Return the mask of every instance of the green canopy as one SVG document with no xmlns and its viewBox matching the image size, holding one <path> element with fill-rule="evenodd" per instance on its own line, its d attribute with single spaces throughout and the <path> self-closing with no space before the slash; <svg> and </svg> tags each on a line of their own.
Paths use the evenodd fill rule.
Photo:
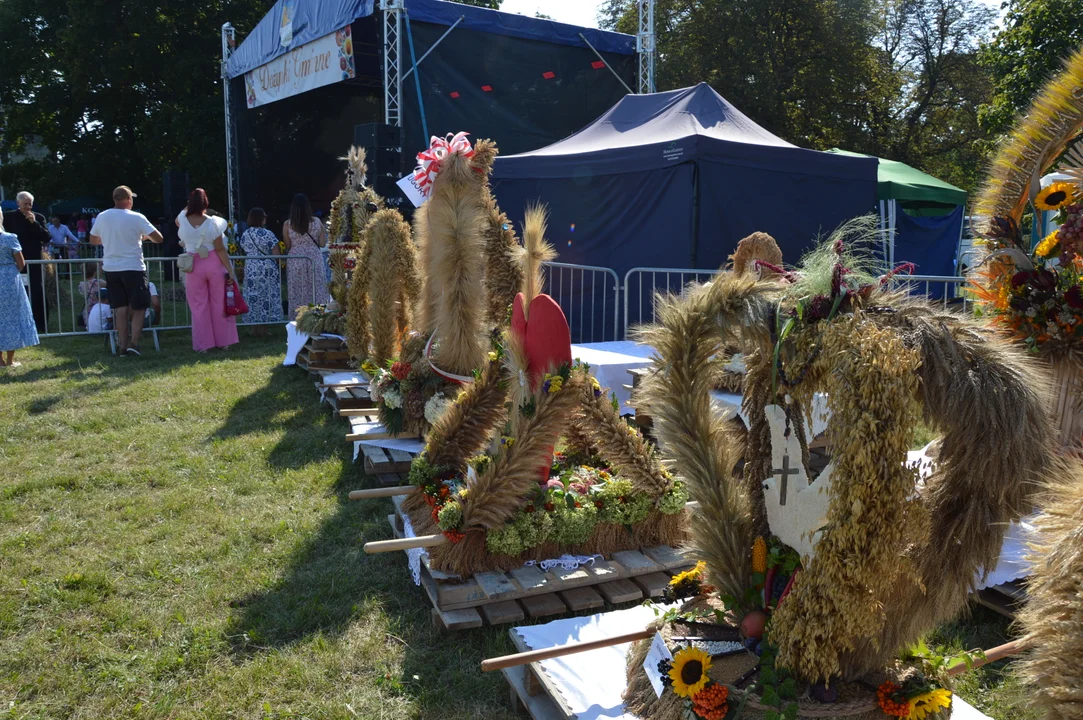
<svg viewBox="0 0 1083 720">
<path fill-rule="evenodd" d="M 966 205 L 967 192 L 907 165 L 901 162 L 878 158 L 878 198 L 882 200 L 894 199 L 908 209 L 912 207 L 929 206 L 940 207 Z M 869 156 L 837 149 L 827 151 L 849 156 L 868 157 Z"/>
</svg>

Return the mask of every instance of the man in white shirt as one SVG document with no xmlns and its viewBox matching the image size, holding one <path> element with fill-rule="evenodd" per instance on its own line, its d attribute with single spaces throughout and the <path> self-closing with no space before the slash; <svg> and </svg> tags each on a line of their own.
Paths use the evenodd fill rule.
<svg viewBox="0 0 1083 720">
<path fill-rule="evenodd" d="M 53 216 L 47 229 L 50 236 L 49 247 L 54 250 L 56 258 L 62 258 L 66 253 L 69 258 L 74 257 L 74 252 L 77 248 L 78 240 L 72 232 L 67 226 L 62 224 L 59 217 Z"/>
<path fill-rule="evenodd" d="M 142 251 L 142 241 L 145 236 L 155 243 L 162 243 L 163 236 L 144 215 L 132 211 L 134 194 L 129 187 L 122 185 L 113 190 L 114 208 L 98 214 L 90 233 L 90 243 L 103 247 L 103 266 L 121 354 L 140 356 L 139 343 L 144 323 L 144 313 L 151 303 L 148 277 Z M 128 328 L 129 318 L 131 323 L 131 342 L 129 345 Z"/>
</svg>

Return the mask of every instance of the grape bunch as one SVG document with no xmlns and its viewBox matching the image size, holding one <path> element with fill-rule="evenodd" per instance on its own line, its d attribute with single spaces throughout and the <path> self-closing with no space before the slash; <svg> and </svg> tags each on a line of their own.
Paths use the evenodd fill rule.
<svg viewBox="0 0 1083 720">
<path fill-rule="evenodd" d="M 1058 238 L 1063 253 L 1070 256 L 1080 254 L 1078 250 L 1083 249 L 1083 205 L 1075 203 L 1064 208 L 1065 218 L 1058 231 Z"/>
</svg>

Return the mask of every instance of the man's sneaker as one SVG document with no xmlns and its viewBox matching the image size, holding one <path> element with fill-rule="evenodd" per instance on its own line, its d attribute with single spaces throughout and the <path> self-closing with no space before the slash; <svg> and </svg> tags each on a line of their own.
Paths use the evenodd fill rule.
<svg viewBox="0 0 1083 720">
<path fill-rule="evenodd" d="M 129 355 L 140 356 L 141 354 L 137 346 L 131 346 L 127 348 L 126 353 Z"/>
</svg>

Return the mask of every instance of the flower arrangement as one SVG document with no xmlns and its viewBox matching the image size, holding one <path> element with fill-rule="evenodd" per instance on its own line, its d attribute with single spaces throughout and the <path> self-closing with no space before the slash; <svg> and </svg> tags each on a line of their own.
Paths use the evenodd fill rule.
<svg viewBox="0 0 1083 720">
<path fill-rule="evenodd" d="M 991 222 L 983 240 L 991 252 L 987 261 L 972 281 L 982 305 L 980 311 L 1021 342 L 1033 353 L 1052 358 L 1068 357 L 1077 353 L 1083 345 L 1083 206 L 1078 187 L 1072 183 L 1056 182 L 1043 189 L 1035 198 L 1033 206 L 1039 210 L 1056 211 L 1058 227 L 1041 238 L 1025 239 L 1017 223 L 1011 217 L 998 217 Z"/>
<path fill-rule="evenodd" d="M 327 305 L 323 304 L 306 305 L 299 308 L 296 317 L 297 327 L 299 331 L 310 336 L 329 334 L 341 335 L 344 331 L 346 314 L 342 310 L 332 309 Z"/>
<path fill-rule="evenodd" d="M 653 510 L 671 516 L 682 511 L 687 500 L 687 493 L 682 483 L 675 482 L 672 490 L 655 503 L 644 493 L 636 493 L 629 481 L 615 476 L 599 457 L 570 457 L 563 453 L 556 453 L 548 481 L 541 483 L 516 515 L 502 527 L 488 530 L 486 534 L 486 547 L 492 554 L 517 556 L 546 542 L 553 542 L 563 545 L 577 545 L 587 542 L 600 526 L 630 527 L 645 520 Z M 442 467 L 435 467 L 423 458 L 416 459 L 408 480 L 422 489 L 435 521 L 442 532 L 459 530 L 462 519 L 460 501 L 466 494 L 470 478 L 493 460 L 488 454 L 473 458 L 466 473 L 457 473 Z M 514 438 L 502 437 L 500 446 L 505 449 L 514 445 Z"/>
<path fill-rule="evenodd" d="M 453 392 L 449 383 L 434 373 L 428 363 L 421 358 L 411 355 L 411 359 L 389 360 L 384 368 L 379 368 L 369 359 L 361 367 L 370 374 L 370 398 L 377 403 L 377 411 L 381 421 L 388 432 L 397 435 L 406 431 L 423 437 L 450 405 L 448 394 Z"/>
</svg>

